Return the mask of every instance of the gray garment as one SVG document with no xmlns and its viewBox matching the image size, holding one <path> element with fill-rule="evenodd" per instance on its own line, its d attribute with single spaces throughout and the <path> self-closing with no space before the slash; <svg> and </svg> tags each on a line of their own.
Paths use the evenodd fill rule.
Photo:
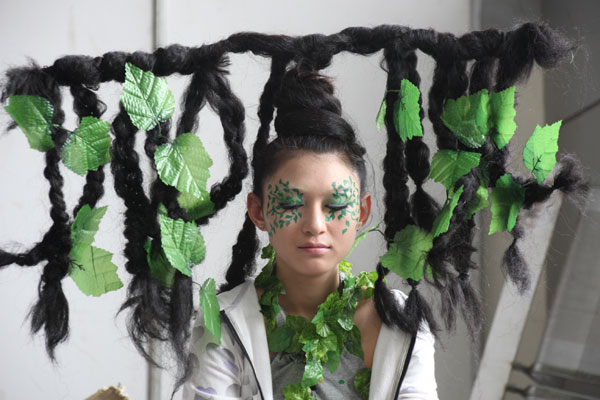
<svg viewBox="0 0 600 400">
<path fill-rule="evenodd" d="M 361 398 L 354 389 L 353 381 L 356 374 L 359 370 L 366 367 L 363 360 L 349 352 L 344 348 L 341 354 L 339 364 L 334 374 L 331 374 L 326 364 L 324 370 L 324 382 L 316 385 L 316 389 L 311 392 L 316 399 L 328 399 L 361 400 Z M 288 385 L 302 381 L 305 364 L 305 358 L 303 352 L 293 353 L 277 352 L 271 360 L 271 369 L 273 388 L 273 395 L 275 400 L 284 400 L 283 388 Z M 277 326 L 282 326 L 285 322 L 286 315 L 283 310 L 276 316 L 276 322 Z"/>
</svg>

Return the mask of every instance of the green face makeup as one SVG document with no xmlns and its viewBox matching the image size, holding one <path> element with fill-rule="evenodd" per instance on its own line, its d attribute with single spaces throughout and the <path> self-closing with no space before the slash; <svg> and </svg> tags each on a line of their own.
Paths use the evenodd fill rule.
<svg viewBox="0 0 600 400">
<path fill-rule="evenodd" d="M 336 219 L 340 220 L 344 218 L 346 227 L 343 229 L 342 234 L 345 234 L 350 226 L 351 221 L 355 221 L 355 227 L 359 226 L 358 225 L 360 213 L 360 204 L 359 199 L 360 193 L 358 187 L 350 175 L 348 179 L 343 181 L 343 184 L 337 184 L 336 182 L 332 182 L 331 186 L 333 187 L 334 191 L 332 198 L 328 205 L 330 211 L 325 217 L 327 222 L 332 221 Z"/>
<path fill-rule="evenodd" d="M 273 234 L 279 229 L 289 226 L 291 222 L 295 223 L 302 217 L 302 213 L 298 211 L 298 208 L 303 205 L 303 194 L 296 188 L 289 188 L 289 181 L 284 182 L 280 179 L 278 183 L 274 185 L 270 184 L 267 187 L 267 216 L 274 217 L 270 224 L 269 235 Z"/>
</svg>

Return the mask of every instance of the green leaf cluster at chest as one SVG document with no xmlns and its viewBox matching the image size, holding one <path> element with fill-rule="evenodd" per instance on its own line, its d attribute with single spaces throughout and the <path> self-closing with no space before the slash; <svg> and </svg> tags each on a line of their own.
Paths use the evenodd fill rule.
<svg viewBox="0 0 600 400">
<path fill-rule="evenodd" d="M 271 217 L 269 234 L 274 234 L 279 229 L 289 226 L 292 222 L 297 223 L 302 214 L 298 209 L 303 203 L 303 198 L 304 194 L 297 188 L 290 188 L 289 180 L 284 182 L 281 178 L 278 183 L 267 185 L 267 216 Z"/>
<path fill-rule="evenodd" d="M 329 205 L 333 207 L 325 217 L 326 221 L 328 222 L 345 218 L 345 226 L 341 234 L 345 234 L 350 227 L 351 221 L 354 221 L 357 225 L 360 214 L 360 192 L 356 183 L 350 175 L 342 184 L 333 181 L 331 185 L 334 191 L 332 195 L 332 204 Z M 346 206 L 337 210 L 334 206 Z"/>
</svg>

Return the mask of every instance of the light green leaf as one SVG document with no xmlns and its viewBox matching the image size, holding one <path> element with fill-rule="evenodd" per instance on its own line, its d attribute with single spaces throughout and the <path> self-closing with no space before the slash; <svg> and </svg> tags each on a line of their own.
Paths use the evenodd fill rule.
<svg viewBox="0 0 600 400">
<path fill-rule="evenodd" d="M 483 209 L 487 208 L 490 204 L 488 198 L 488 188 L 482 185 L 478 188 L 476 193 L 469 207 L 469 218 L 471 218 L 474 214 Z"/>
<path fill-rule="evenodd" d="M 378 229 L 381 223 L 380 221 L 378 224 L 362 232 L 358 235 L 357 235 L 351 248 L 349 254 L 355 249 L 359 242 L 360 243 L 367 235 L 367 234 Z"/>
<path fill-rule="evenodd" d="M 318 360 L 307 360 L 304 371 L 302 381 L 302 385 L 310 387 L 318 383 L 323 380 L 323 364 Z"/>
<path fill-rule="evenodd" d="M 86 244 L 90 245 L 93 243 L 96 232 L 98 231 L 99 225 L 107 209 L 107 206 L 94 208 L 90 208 L 90 206 L 86 204 L 79 210 L 71 226 L 71 238 L 74 245 Z"/>
<path fill-rule="evenodd" d="M 501 149 L 508 143 L 514 134 L 517 127 L 514 119 L 516 115 L 516 111 L 514 107 L 515 89 L 515 85 L 499 92 L 491 93 L 490 98 L 490 104 L 491 124 L 496 128 L 492 132 L 492 137 L 498 148 Z"/>
<path fill-rule="evenodd" d="M 45 152 L 55 147 L 51 136 L 51 130 L 53 114 L 53 108 L 51 104 L 47 99 L 38 96 L 20 95 L 14 95 L 9 97 L 9 104 L 5 109 L 26 135 L 28 141 L 31 148 Z"/>
<path fill-rule="evenodd" d="M 105 250 L 86 244 L 77 244 L 71 249 L 70 256 L 72 263 L 69 271 L 69 275 L 83 293 L 89 296 L 99 296 L 105 293 L 116 290 L 122 287 L 123 285 L 116 272 L 118 267 L 111 262 L 112 254 Z"/>
<path fill-rule="evenodd" d="M 467 96 L 462 96 L 456 99 L 449 99 L 446 103 L 443 110 L 441 118 L 444 123 L 464 145 L 473 148 L 477 148 L 483 145 L 489 133 L 489 97 L 486 88 L 474 94 Z"/>
<path fill-rule="evenodd" d="M 207 278 L 203 284 L 200 293 L 201 308 L 203 312 L 205 325 L 217 340 L 219 346 L 221 343 L 221 331 L 220 308 L 216 292 L 216 284 L 213 278 Z"/>
<path fill-rule="evenodd" d="M 120 99 L 132 122 L 139 130 L 149 130 L 153 128 L 160 122 L 168 120 L 173 115 L 175 103 L 173 95 L 169 89 L 165 79 L 156 77 L 151 71 L 144 71 L 129 62 L 125 64 L 126 75 L 122 93 Z"/>
<path fill-rule="evenodd" d="M 213 163 L 210 157 L 204 148 L 200 139 L 196 135 L 189 133 L 178 136 L 172 144 L 164 144 L 157 148 L 154 155 L 157 171 L 160 178 L 165 184 L 176 187 L 179 191 L 189 193 L 198 198 L 203 198 L 206 191 L 206 183 L 210 175 L 209 168 Z"/>
<path fill-rule="evenodd" d="M 394 103 L 394 119 L 395 127 L 403 142 L 416 136 L 421 138 L 423 135 L 420 114 L 420 106 L 418 102 L 420 97 L 420 92 L 418 88 L 407 79 L 402 79 L 401 84 L 400 98 Z"/>
<path fill-rule="evenodd" d="M 357 373 L 355 377 L 353 382 L 356 392 L 360 395 L 363 400 L 368 400 L 369 396 L 371 375 L 371 370 L 367 368 L 361 368 Z"/>
<path fill-rule="evenodd" d="M 454 184 L 463 176 L 479 165 L 481 157 L 480 153 L 446 150 L 439 150 L 434 156 L 431 163 L 430 178 L 437 182 L 441 183 L 449 191 L 453 190 Z"/>
<path fill-rule="evenodd" d="M 304 387 L 301 382 L 288 385 L 283 388 L 283 392 L 285 400 L 313 400 L 310 387 Z"/>
<path fill-rule="evenodd" d="M 385 116 L 387 109 L 386 99 L 384 98 L 380 106 L 377 116 L 376 120 L 376 124 L 377 130 L 380 130 L 381 128 L 385 123 Z"/>
<path fill-rule="evenodd" d="M 103 165 L 111 161 L 111 157 L 110 152 L 111 138 L 108 133 L 111 128 L 110 123 L 93 117 L 84 117 L 81 122 L 80 126 L 68 137 L 62 149 L 61 158 L 66 166 L 73 171 L 82 176 L 86 174 L 88 170 L 97 170 L 99 166 Z"/>
<path fill-rule="evenodd" d="M 172 288 L 175 277 L 175 270 L 167 259 L 162 248 L 158 242 L 153 240 L 148 236 L 144 247 L 147 254 L 147 261 L 150 269 L 150 273 L 152 277 L 160 282 L 164 286 L 168 288 Z"/>
<path fill-rule="evenodd" d="M 195 220 L 213 214 L 215 211 L 215 207 L 210 198 L 210 194 L 206 190 L 201 190 L 202 194 L 202 197 L 197 197 L 189 193 L 183 192 L 180 193 L 177 199 L 179 204 L 186 212 L 189 218 Z"/>
<path fill-rule="evenodd" d="M 180 219 L 174 220 L 165 215 L 159 215 L 159 221 L 160 225 L 162 246 L 166 256 L 172 266 L 185 275 L 191 277 L 191 267 L 196 264 L 200 263 L 205 257 L 205 245 L 204 240 L 197 227 L 194 223 L 186 222 Z"/>
<path fill-rule="evenodd" d="M 405 228 L 395 234 L 394 240 L 387 253 L 379 258 L 383 266 L 405 279 L 419 280 L 423 275 L 424 266 L 428 251 L 433 247 L 433 236 L 428 232 L 414 225 L 407 225 Z"/>
<path fill-rule="evenodd" d="M 556 163 L 556 154 L 558 150 L 558 144 L 559 130 L 563 121 L 557 121 L 556 123 L 542 127 L 538 125 L 531 136 L 528 140 L 523 151 L 523 158 L 525 166 L 534 174 L 540 185 L 552 171 Z"/>
<path fill-rule="evenodd" d="M 499 231 L 511 231 L 515 226 L 518 214 L 522 206 L 525 196 L 525 189 L 515 182 L 510 174 L 505 174 L 496 181 L 496 186 L 492 191 L 491 195 L 492 205 L 491 203 L 492 219 L 490 226 L 489 235 Z"/>
<path fill-rule="evenodd" d="M 461 185 L 458 190 L 454 193 L 449 192 L 449 196 L 444 206 L 440 212 L 436 217 L 434 221 L 432 230 L 434 238 L 448 231 L 453 212 L 458 203 L 459 199 L 462 194 L 464 189 L 464 185 Z"/>
</svg>

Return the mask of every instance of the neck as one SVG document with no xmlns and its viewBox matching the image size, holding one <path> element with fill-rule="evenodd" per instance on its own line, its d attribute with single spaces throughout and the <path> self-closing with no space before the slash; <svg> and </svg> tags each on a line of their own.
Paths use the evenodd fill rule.
<svg viewBox="0 0 600 400">
<path fill-rule="evenodd" d="M 280 269 L 276 269 L 276 274 L 285 289 L 286 294 L 279 294 L 279 305 L 289 314 L 299 315 L 305 317 L 310 321 L 315 315 L 317 311 L 317 307 L 326 300 L 330 293 L 337 289 L 339 285 L 339 273 L 337 267 L 330 272 L 317 276 L 305 276 L 292 273 L 288 270 Z"/>
</svg>

